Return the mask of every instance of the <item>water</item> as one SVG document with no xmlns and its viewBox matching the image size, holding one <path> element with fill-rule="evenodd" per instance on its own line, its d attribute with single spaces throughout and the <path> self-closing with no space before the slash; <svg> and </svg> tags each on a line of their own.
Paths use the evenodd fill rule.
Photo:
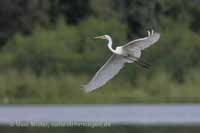
<svg viewBox="0 0 200 133">
<path fill-rule="evenodd" d="M 102 122 L 106 122 L 112 124 L 137 124 L 154 125 L 185 124 L 183 125 L 194 124 L 200 124 L 200 104 L 141 104 L 130 104 L 122 105 L 124 104 L 108 105 L 110 104 L 104 105 L 98 105 L 4 105 L 0 106 L 0 124 L 12 124 L 20 121 L 33 122 L 31 121 L 46 122 Z"/>
</svg>

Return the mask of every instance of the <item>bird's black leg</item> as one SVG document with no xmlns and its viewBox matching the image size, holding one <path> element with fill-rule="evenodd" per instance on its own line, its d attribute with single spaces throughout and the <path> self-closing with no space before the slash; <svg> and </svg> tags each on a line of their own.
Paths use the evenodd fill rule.
<svg viewBox="0 0 200 133">
<path fill-rule="evenodd" d="M 147 69 L 150 67 L 150 64 L 146 63 L 143 59 L 140 58 L 136 59 L 135 60 L 130 57 L 132 56 L 126 56 L 126 58 L 133 61 L 133 62 L 137 62 L 135 63 Z"/>
<path fill-rule="evenodd" d="M 144 60 L 140 59 L 139 58 L 136 62 L 137 64 L 147 69 L 150 67 L 150 64 L 146 63 Z"/>
</svg>

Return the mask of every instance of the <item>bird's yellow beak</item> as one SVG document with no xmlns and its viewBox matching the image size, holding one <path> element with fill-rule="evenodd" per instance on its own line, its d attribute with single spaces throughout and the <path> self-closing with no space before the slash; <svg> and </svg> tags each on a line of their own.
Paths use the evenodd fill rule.
<svg viewBox="0 0 200 133">
<path fill-rule="evenodd" d="M 105 39 L 104 36 L 98 36 L 93 39 Z"/>
</svg>

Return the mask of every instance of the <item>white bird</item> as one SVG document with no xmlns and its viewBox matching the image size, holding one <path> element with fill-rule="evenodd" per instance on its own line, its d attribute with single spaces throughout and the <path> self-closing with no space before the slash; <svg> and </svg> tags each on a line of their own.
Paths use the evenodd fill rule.
<svg viewBox="0 0 200 133">
<path fill-rule="evenodd" d="M 104 39 L 108 40 L 108 44 L 107 44 L 109 49 L 113 54 L 103 66 L 97 71 L 95 75 L 92 79 L 87 85 L 83 85 L 83 90 L 84 88 L 85 92 L 90 92 L 102 86 L 107 82 L 113 78 L 123 67 L 125 63 L 131 63 L 135 62 L 145 67 L 146 67 L 146 65 L 143 61 L 139 60 L 141 56 L 141 51 L 157 42 L 159 40 L 160 36 L 160 34 L 158 33 L 154 33 L 153 29 L 150 33 L 150 31 L 146 31 L 148 32 L 148 36 L 146 37 L 134 40 L 122 46 L 119 46 L 114 49 L 112 47 L 112 40 L 110 36 L 108 35 L 106 35 L 95 37 L 95 39 Z"/>
</svg>

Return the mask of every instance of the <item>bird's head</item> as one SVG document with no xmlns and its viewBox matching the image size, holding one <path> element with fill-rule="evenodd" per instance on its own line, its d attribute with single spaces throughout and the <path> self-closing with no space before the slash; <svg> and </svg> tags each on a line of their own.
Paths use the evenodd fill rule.
<svg viewBox="0 0 200 133">
<path fill-rule="evenodd" d="M 98 36 L 93 39 L 104 39 L 105 40 L 106 39 L 107 40 L 111 37 L 108 35 L 101 35 L 103 36 Z"/>
</svg>

